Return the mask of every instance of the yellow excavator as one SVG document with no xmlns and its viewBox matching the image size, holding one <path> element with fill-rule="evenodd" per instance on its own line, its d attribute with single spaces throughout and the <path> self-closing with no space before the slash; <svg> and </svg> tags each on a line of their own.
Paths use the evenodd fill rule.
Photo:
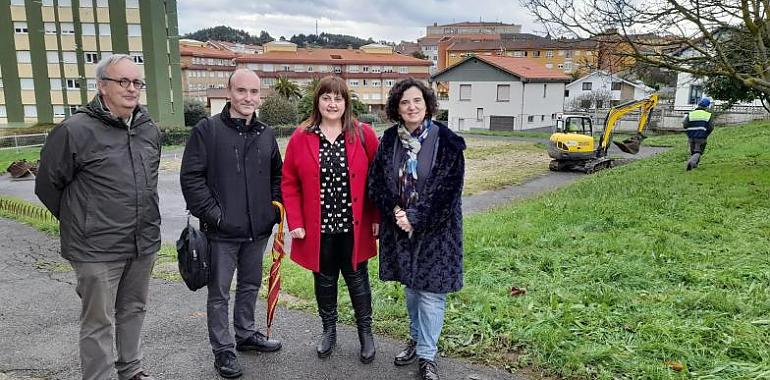
<svg viewBox="0 0 770 380">
<path fill-rule="evenodd" d="M 637 155 L 642 141 L 645 137 L 643 133 L 647 127 L 652 111 L 658 102 L 658 94 L 653 94 L 641 100 L 634 100 L 612 107 L 604 121 L 604 127 L 598 144 L 594 144 L 592 119 L 587 115 L 579 114 L 565 114 L 557 118 L 556 130 L 550 138 L 548 153 L 552 160 L 549 165 L 549 169 L 553 171 L 582 171 L 586 173 L 591 173 L 612 166 L 612 159 L 608 157 L 608 151 L 611 141 L 624 152 Z M 614 130 L 620 119 L 628 113 L 640 109 L 639 121 L 635 135 L 621 142 L 612 141 Z"/>
</svg>

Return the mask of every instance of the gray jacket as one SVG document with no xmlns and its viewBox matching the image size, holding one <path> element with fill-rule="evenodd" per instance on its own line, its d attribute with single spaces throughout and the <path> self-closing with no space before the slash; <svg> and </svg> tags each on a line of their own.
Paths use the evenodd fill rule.
<svg viewBox="0 0 770 380">
<path fill-rule="evenodd" d="M 61 123 L 50 133 L 42 150 L 38 176 L 36 177 L 35 192 L 44 205 L 59 219 L 62 256 L 68 260 L 87 262 L 115 261 L 156 253 L 160 247 L 160 218 L 157 189 L 161 134 L 144 108 L 136 108 L 130 127 L 105 110 L 98 96 L 87 105 L 77 110 L 72 116 Z"/>
</svg>

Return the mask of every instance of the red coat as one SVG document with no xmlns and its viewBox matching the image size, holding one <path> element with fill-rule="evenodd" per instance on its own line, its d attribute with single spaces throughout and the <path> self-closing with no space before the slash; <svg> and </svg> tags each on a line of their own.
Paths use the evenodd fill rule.
<svg viewBox="0 0 770 380">
<path fill-rule="evenodd" d="M 286 151 L 283 165 L 281 189 L 287 216 L 289 231 L 303 227 L 307 233 L 304 239 L 291 239 L 291 259 L 303 267 L 316 272 L 320 270 L 319 258 L 321 230 L 320 177 L 319 149 L 320 141 L 319 136 L 302 128 L 297 128 L 290 138 Z M 352 267 L 377 255 L 375 239 L 372 232 L 372 223 L 379 223 L 379 212 L 366 196 L 367 175 L 370 162 L 374 159 L 378 145 L 377 137 L 370 125 L 362 124 L 366 149 L 362 145 L 358 133 L 354 142 L 350 136 L 346 137 L 346 153 L 351 194 L 354 244 L 352 259 Z"/>
</svg>

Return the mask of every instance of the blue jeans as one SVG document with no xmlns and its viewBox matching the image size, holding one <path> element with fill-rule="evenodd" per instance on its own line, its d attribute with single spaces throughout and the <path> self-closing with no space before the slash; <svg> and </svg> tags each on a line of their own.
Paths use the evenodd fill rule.
<svg viewBox="0 0 770 380">
<path fill-rule="evenodd" d="M 417 341 L 416 351 L 419 358 L 433 361 L 437 351 L 437 344 L 444 322 L 444 313 L 446 301 L 446 293 L 434 293 L 407 288 L 405 288 L 407 309 L 410 319 L 410 334 L 413 340 Z"/>
</svg>

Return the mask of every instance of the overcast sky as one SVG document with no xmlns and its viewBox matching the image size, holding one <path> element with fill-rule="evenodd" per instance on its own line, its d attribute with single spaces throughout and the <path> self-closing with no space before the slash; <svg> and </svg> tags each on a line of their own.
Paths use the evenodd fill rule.
<svg viewBox="0 0 770 380">
<path fill-rule="evenodd" d="M 534 24 L 531 15 L 521 8 L 517 0 L 301 0 L 179 0 L 177 4 L 180 34 L 185 34 L 202 28 L 225 25 L 257 34 L 263 29 L 276 39 L 282 36 L 289 38 L 295 34 L 314 34 L 317 20 L 319 32 L 353 35 L 362 38 L 398 42 L 402 40 L 414 41 L 425 34 L 425 27 L 436 22 L 440 24 L 467 21 L 485 21 L 510 23 L 522 25 L 522 32 L 539 32 L 543 28 Z"/>
</svg>

